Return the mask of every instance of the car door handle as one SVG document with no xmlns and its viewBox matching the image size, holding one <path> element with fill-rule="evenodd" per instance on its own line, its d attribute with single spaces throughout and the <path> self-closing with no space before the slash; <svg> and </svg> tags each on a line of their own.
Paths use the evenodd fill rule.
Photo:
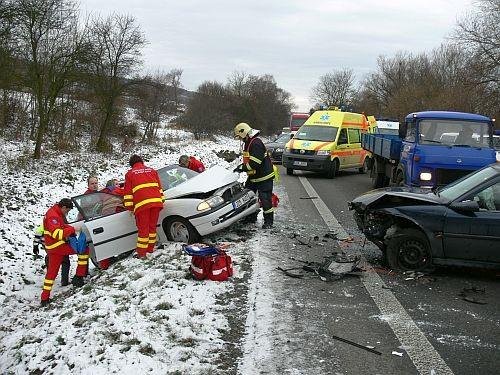
<svg viewBox="0 0 500 375">
<path fill-rule="evenodd" d="M 96 234 L 103 233 L 104 230 L 103 227 L 99 227 L 94 229 L 93 230 L 93 234 Z"/>
</svg>

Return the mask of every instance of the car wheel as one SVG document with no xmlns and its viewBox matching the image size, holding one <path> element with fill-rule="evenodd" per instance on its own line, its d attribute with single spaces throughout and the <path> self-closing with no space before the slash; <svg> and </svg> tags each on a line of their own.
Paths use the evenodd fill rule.
<svg viewBox="0 0 500 375">
<path fill-rule="evenodd" d="M 359 173 L 365 174 L 369 169 L 369 159 L 367 156 L 364 160 L 362 167 L 361 167 L 358 169 Z"/>
<path fill-rule="evenodd" d="M 115 263 L 130 256 L 136 250 L 130 250 L 113 257 L 109 259 L 109 263 L 110 265 Z M 96 261 L 95 257 L 92 253 L 89 258 L 96 269 L 101 269 L 101 266 L 98 261 Z"/>
<path fill-rule="evenodd" d="M 188 243 L 188 244 L 192 243 L 197 242 L 200 236 L 194 227 L 185 219 L 181 217 L 173 217 L 168 219 L 164 222 L 163 227 L 164 231 L 167 237 L 170 241 Z"/>
<path fill-rule="evenodd" d="M 330 179 L 332 179 L 337 175 L 339 168 L 339 161 L 336 159 L 330 163 L 326 172 L 326 177 Z"/>
<path fill-rule="evenodd" d="M 286 174 L 289 175 L 293 175 L 293 169 L 291 168 L 286 168 Z"/>
<path fill-rule="evenodd" d="M 409 228 L 398 230 L 389 240 L 387 244 L 387 260 L 391 268 L 404 271 L 411 270 L 415 271 L 429 269 L 432 262 L 432 257 L 428 240 L 426 236 L 419 230 Z"/>
</svg>

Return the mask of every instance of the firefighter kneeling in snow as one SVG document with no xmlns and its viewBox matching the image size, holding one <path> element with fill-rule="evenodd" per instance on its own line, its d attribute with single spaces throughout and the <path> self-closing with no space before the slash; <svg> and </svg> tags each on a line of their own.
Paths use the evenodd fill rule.
<svg viewBox="0 0 500 375">
<path fill-rule="evenodd" d="M 45 248 L 48 256 L 48 264 L 47 271 L 43 286 L 43 290 L 41 296 L 41 305 L 46 306 L 50 301 L 50 293 L 62 262 L 65 256 L 75 254 L 75 250 L 69 245 L 68 241 L 71 236 L 76 236 L 75 228 L 67 223 L 65 217 L 69 211 L 73 208 L 73 204 L 71 200 L 64 197 L 61 201 L 50 208 L 45 215 L 43 220 Z M 75 287 L 81 287 L 84 283 L 83 279 L 86 275 L 89 255 L 88 254 L 88 248 L 82 254 L 78 254 L 78 265 L 76 270 L 76 274 L 73 278 L 72 282 Z"/>
<path fill-rule="evenodd" d="M 247 123 L 240 123 L 235 126 L 234 131 L 235 136 L 240 138 L 244 141 L 243 154 L 243 163 L 234 169 L 234 172 L 246 172 L 248 176 L 245 186 L 258 194 L 263 209 L 264 223 L 262 229 L 270 229 L 273 225 L 273 219 L 274 209 L 272 203 L 273 180 L 275 176 L 274 168 L 265 146 L 261 139 L 257 136 L 260 131 L 256 129 L 252 129 Z M 258 213 L 250 215 L 245 218 L 244 222 L 256 222 Z"/>
</svg>

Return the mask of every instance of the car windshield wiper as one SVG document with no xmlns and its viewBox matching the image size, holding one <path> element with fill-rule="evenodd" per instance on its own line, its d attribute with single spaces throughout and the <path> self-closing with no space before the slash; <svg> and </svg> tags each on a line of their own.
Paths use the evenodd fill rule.
<svg viewBox="0 0 500 375">
<path fill-rule="evenodd" d="M 437 186 L 433 187 L 431 190 L 436 196 L 440 197 L 439 190 L 441 189 Z"/>
<path fill-rule="evenodd" d="M 466 144 L 455 144 L 452 146 L 459 147 L 469 147 L 469 148 L 473 146 Z"/>
<path fill-rule="evenodd" d="M 428 142 L 442 144 L 442 142 L 435 140 L 427 139 L 423 139 L 423 141 Z"/>
</svg>

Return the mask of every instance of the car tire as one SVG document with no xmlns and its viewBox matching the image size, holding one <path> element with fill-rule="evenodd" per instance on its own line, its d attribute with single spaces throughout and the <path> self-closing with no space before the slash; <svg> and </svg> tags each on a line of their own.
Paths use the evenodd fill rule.
<svg viewBox="0 0 500 375">
<path fill-rule="evenodd" d="M 196 230 L 189 221 L 179 216 L 169 218 L 163 222 L 163 229 L 169 241 L 178 242 L 188 243 L 189 244 L 197 242 L 199 240 L 200 236 Z"/>
<path fill-rule="evenodd" d="M 369 158 L 367 157 L 365 157 L 362 167 L 361 167 L 358 169 L 359 173 L 364 174 L 369 170 Z"/>
<path fill-rule="evenodd" d="M 419 271 L 430 269 L 432 262 L 432 256 L 428 240 L 424 233 L 419 230 L 410 228 L 404 228 L 396 231 L 387 242 L 387 262 L 391 268 L 403 271 L 410 271 L 408 270 Z"/>
<path fill-rule="evenodd" d="M 339 169 L 339 163 L 337 159 L 336 159 L 330 163 L 326 172 L 326 177 L 330 179 L 334 179 L 337 174 Z"/>
<path fill-rule="evenodd" d="M 130 250 L 125 252 L 111 258 L 110 259 L 110 264 L 113 264 L 120 260 L 124 259 L 130 256 L 136 250 Z M 89 257 L 92 263 L 96 269 L 101 269 L 101 267 L 98 261 L 96 261 L 95 257 L 91 254 Z"/>
<path fill-rule="evenodd" d="M 286 168 L 286 174 L 289 175 L 293 175 L 293 171 L 295 171 L 291 168 Z"/>
</svg>

